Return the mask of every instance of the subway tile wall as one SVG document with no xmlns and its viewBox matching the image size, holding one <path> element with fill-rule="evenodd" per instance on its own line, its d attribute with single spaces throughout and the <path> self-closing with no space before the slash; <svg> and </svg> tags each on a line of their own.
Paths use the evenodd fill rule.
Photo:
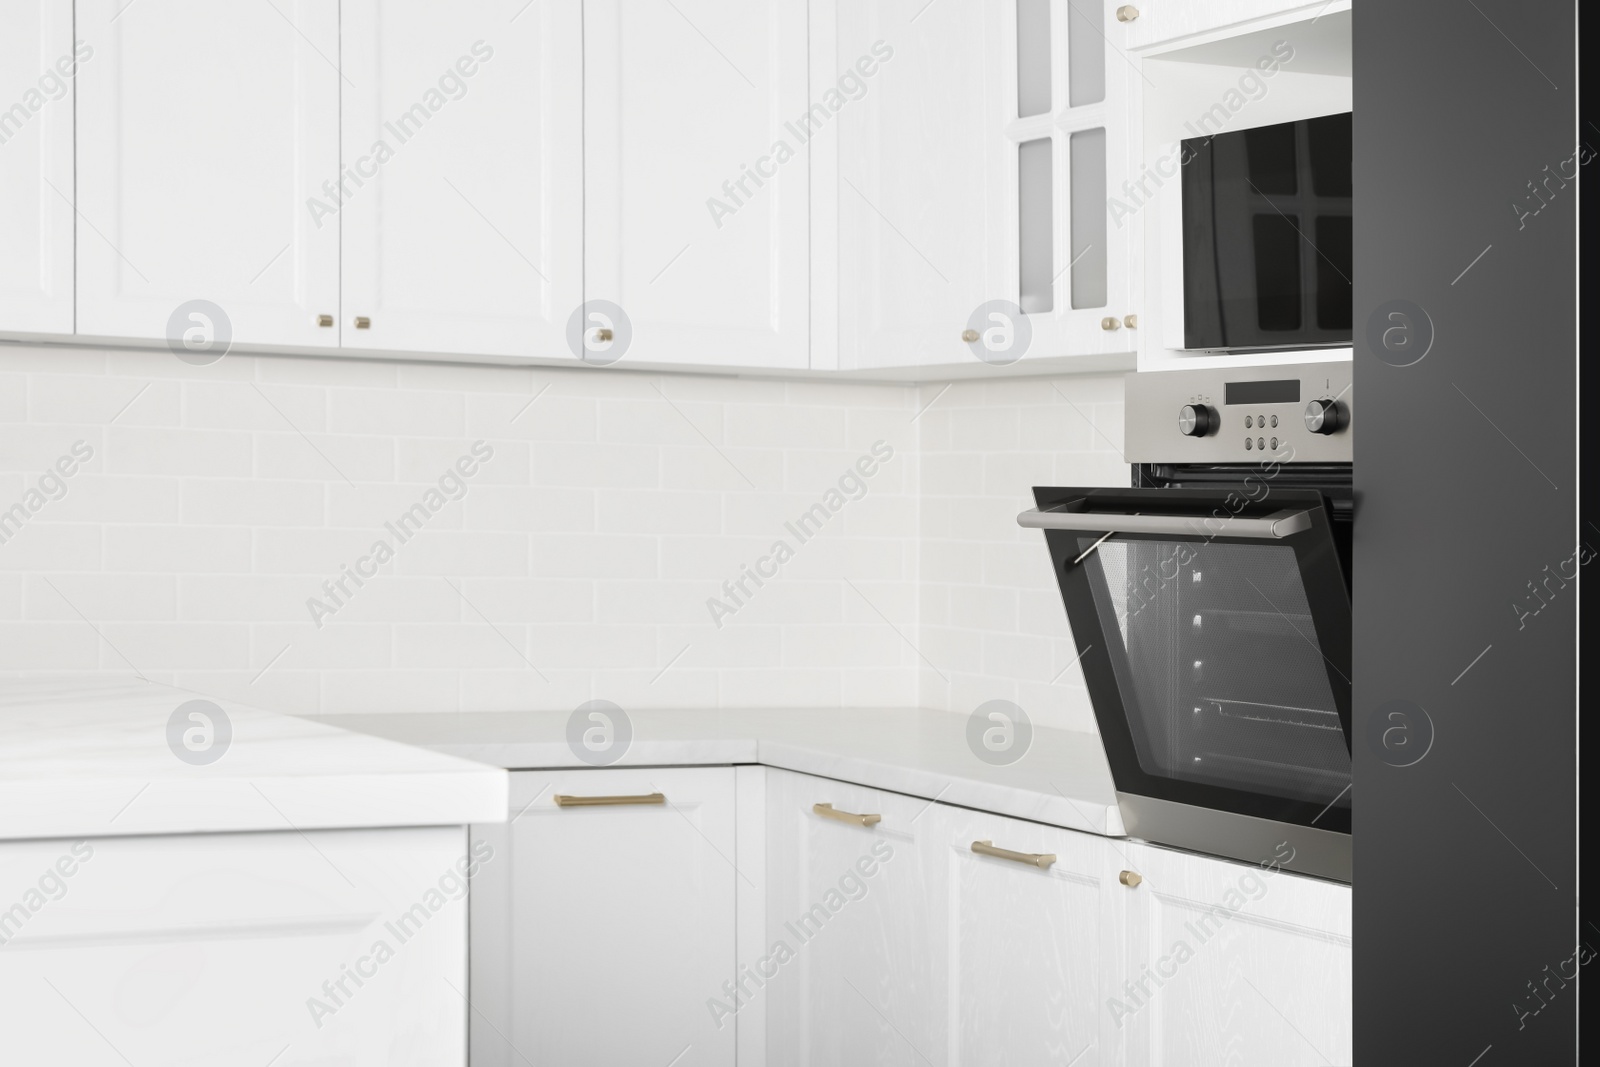
<svg viewBox="0 0 1600 1067">
<path fill-rule="evenodd" d="M 1018 700 L 1037 721 L 1092 729 L 1068 635 L 1041 544 L 1011 522 L 1035 481 L 1126 482 L 1119 457 L 1121 388 L 1115 376 L 922 386 L 232 355 L 209 367 L 190 367 L 167 354 L 0 345 L 0 674 L 72 671 L 141 674 L 215 696 L 298 712 L 566 708 L 597 696 L 628 706 L 933 705 L 965 710 L 995 696 Z"/>
</svg>

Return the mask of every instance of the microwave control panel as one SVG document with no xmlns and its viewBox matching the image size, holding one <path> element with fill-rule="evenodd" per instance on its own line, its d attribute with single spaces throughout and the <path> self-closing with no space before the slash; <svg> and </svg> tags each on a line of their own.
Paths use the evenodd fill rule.
<svg viewBox="0 0 1600 1067">
<path fill-rule="evenodd" d="M 1258 367 L 1140 372 L 1126 377 L 1125 457 L 1129 463 L 1163 463 L 1352 462 L 1353 413 L 1352 363 L 1338 361 Z"/>
</svg>

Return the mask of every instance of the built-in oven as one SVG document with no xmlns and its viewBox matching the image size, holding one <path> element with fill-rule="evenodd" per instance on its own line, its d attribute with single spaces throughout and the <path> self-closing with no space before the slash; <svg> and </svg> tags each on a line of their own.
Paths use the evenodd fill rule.
<svg viewBox="0 0 1600 1067">
<path fill-rule="evenodd" d="M 1137 373 L 1127 381 L 1125 453 L 1133 468 L 1132 488 L 1035 488 L 1036 508 L 1019 515 L 1019 524 L 1044 531 L 1129 835 L 1142 839 L 1346 881 L 1350 879 L 1351 771 L 1351 681 L 1350 546 L 1353 521 L 1350 363 L 1334 362 L 1247 369 Z"/>
</svg>

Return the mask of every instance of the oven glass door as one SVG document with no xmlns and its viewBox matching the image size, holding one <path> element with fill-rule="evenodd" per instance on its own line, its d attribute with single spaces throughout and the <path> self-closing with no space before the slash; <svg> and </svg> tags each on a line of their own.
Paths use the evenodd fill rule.
<svg viewBox="0 0 1600 1067">
<path fill-rule="evenodd" d="M 1044 529 L 1118 791 L 1341 832 L 1350 829 L 1350 614 L 1347 588 L 1320 493 L 1306 491 L 1264 491 L 1257 501 L 1238 491 L 1040 489 L 1037 509 L 1021 521 Z"/>
</svg>

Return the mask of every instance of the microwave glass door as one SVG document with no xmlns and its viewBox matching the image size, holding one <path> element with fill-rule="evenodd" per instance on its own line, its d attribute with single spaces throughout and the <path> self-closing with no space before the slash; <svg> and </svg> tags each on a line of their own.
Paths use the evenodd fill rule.
<svg viewBox="0 0 1600 1067">
<path fill-rule="evenodd" d="M 1349 746 L 1349 604 L 1347 590 L 1320 493 L 1276 490 L 1253 502 L 1237 492 L 1154 490 L 1041 490 L 1037 524 L 1045 530 L 1118 791 L 1347 832 L 1351 777 Z"/>
</svg>

